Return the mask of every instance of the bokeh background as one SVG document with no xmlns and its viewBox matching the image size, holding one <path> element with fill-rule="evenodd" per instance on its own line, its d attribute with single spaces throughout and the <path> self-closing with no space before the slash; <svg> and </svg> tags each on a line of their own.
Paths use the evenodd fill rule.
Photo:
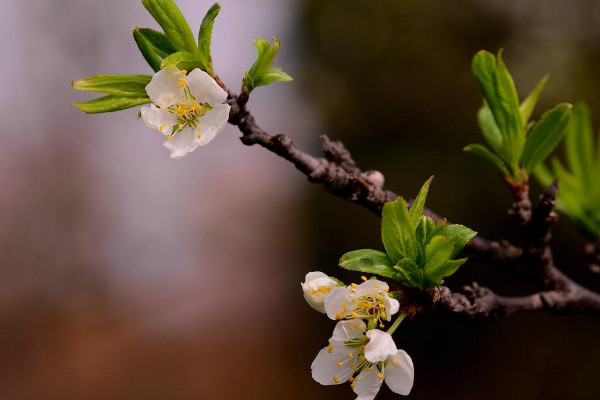
<svg viewBox="0 0 600 400">
<path fill-rule="evenodd" d="M 322 270 L 348 280 L 357 277 L 337 270 L 337 259 L 348 250 L 379 247 L 379 220 L 364 209 L 342 201 L 313 186 L 289 164 L 262 149 L 242 146 L 232 126 L 206 147 L 177 162 L 170 160 L 159 136 L 135 119 L 137 110 L 88 117 L 66 104 L 94 97 L 71 90 L 70 80 L 101 73 L 151 73 L 132 40 L 132 26 L 157 26 L 137 0 L 0 0 L 0 94 L 1 145 L 0 150 L 0 400 L 162 399 L 353 399 L 349 387 L 321 387 L 310 379 L 310 362 L 329 337 L 334 324 L 305 305 L 299 285 L 308 270 Z M 511 197 L 490 164 L 462 152 L 463 145 L 480 140 L 474 116 L 482 100 L 469 68 L 475 51 L 505 49 L 505 59 L 523 96 L 547 72 L 552 76 L 535 115 L 559 102 L 587 100 L 600 126 L 600 3 L 596 1 L 471 0 L 467 1 L 417 0 L 223 0 L 213 37 L 213 57 L 220 77 L 234 89 L 255 57 L 252 38 L 278 36 L 283 44 L 277 61 L 296 81 L 258 89 L 249 103 L 260 124 L 271 133 L 286 132 L 302 148 L 318 154 L 320 133 L 345 141 L 361 167 L 383 171 L 389 188 L 410 197 L 431 174 L 436 175 L 428 204 L 442 215 L 465 224 L 492 238 L 516 237 L 505 215 Z M 600 399 L 600 321 L 599 317 L 519 314 L 502 321 L 476 321 L 422 316 L 405 323 L 395 336 L 399 346 L 411 353 L 417 372 L 411 399 Z M 582 248 L 585 243 L 570 221 L 562 219 L 555 230 L 557 263 L 581 283 L 600 290 L 599 282 L 586 272 Z M 536 290 L 503 270 L 484 265 L 469 264 L 447 282 L 455 288 L 475 280 L 509 296 Z M 195 31 L 211 1 L 179 0 L 180 6 Z M 399 398 L 384 387 L 378 399 Z"/>
</svg>

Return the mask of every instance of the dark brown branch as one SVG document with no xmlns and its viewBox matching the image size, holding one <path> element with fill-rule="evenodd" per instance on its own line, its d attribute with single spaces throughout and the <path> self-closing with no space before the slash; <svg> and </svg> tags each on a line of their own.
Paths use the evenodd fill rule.
<svg viewBox="0 0 600 400">
<path fill-rule="evenodd" d="M 475 285 L 465 288 L 464 293 L 452 293 L 447 287 L 441 286 L 427 293 L 430 305 L 437 310 L 463 314 L 470 316 L 487 316 L 508 315 L 518 311 L 545 310 L 556 312 L 586 312 L 600 315 L 600 295 L 582 287 L 560 272 L 554 265 L 550 245 L 550 227 L 556 220 L 554 208 L 557 187 L 555 182 L 543 196 L 533 213 L 526 185 L 516 198 L 511 212 L 520 226 L 525 238 L 524 250 L 505 241 L 491 241 L 478 236 L 467 245 L 466 251 L 470 257 L 505 262 L 526 261 L 542 267 L 533 269 L 539 271 L 545 285 L 553 289 L 521 297 L 505 297 L 497 295 L 489 289 Z M 237 126 L 242 133 L 241 141 L 246 145 L 259 145 L 289 161 L 311 181 L 322 185 L 334 195 L 363 206 L 380 216 L 384 204 L 397 198 L 397 194 L 383 188 L 383 175 L 376 171 L 363 172 L 356 164 L 350 153 L 340 141 L 332 141 L 326 136 L 321 136 L 324 157 L 315 157 L 299 150 L 294 146 L 290 137 L 282 134 L 271 135 L 260 128 L 246 106 L 248 96 L 239 97 L 230 91 L 228 101 L 231 106 L 229 122 Z M 442 219 L 431 211 L 426 209 L 425 214 L 437 220 Z"/>
</svg>

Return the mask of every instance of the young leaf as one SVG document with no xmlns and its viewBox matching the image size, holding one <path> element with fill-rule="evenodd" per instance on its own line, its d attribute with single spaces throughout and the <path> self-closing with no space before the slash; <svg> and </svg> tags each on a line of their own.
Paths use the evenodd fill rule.
<svg viewBox="0 0 600 400">
<path fill-rule="evenodd" d="M 141 105 L 149 103 L 152 101 L 147 97 L 125 97 L 113 95 L 110 95 L 85 102 L 70 103 L 85 113 L 101 113 L 118 111 Z"/>
<path fill-rule="evenodd" d="M 161 64 L 161 69 L 170 66 L 175 66 L 182 70 L 191 70 L 195 68 L 200 66 L 199 60 L 195 56 L 195 55 L 185 51 L 180 51 L 170 55 L 163 60 Z"/>
<path fill-rule="evenodd" d="M 502 136 L 503 157 L 512 169 L 516 169 L 519 155 L 520 155 L 525 136 L 520 114 L 518 97 L 514 83 L 502 59 L 501 52 L 495 58 L 490 52 L 480 51 L 473 59 L 472 68 L 481 88 L 482 92 Z"/>
<path fill-rule="evenodd" d="M 285 81 L 292 81 L 291 77 L 279 68 L 272 68 L 275 57 L 279 50 L 280 42 L 275 36 L 273 39 L 275 44 L 271 45 L 264 39 L 255 39 L 254 44 L 257 49 L 257 58 L 251 68 L 246 72 L 242 86 L 242 92 L 249 93 L 257 87 L 267 85 L 274 82 Z"/>
<path fill-rule="evenodd" d="M 202 69 L 214 77 L 214 72 L 210 46 L 211 47 L 212 31 L 215 20 L 221 9 L 220 4 L 216 3 L 208 10 L 201 24 L 198 36 L 198 57 L 202 65 Z"/>
<path fill-rule="evenodd" d="M 412 259 L 406 258 L 399 261 L 395 267 L 394 267 L 397 271 L 396 279 L 403 283 L 405 285 L 411 287 L 419 287 L 423 286 L 423 282 L 420 269 L 416 263 Z"/>
<path fill-rule="evenodd" d="M 453 238 L 454 248 L 450 258 L 454 258 L 464 247 L 477 233 L 469 228 L 462 225 L 457 224 L 453 224 L 446 227 L 444 231 L 444 235 Z"/>
<path fill-rule="evenodd" d="M 446 268 L 447 264 L 454 250 L 453 239 L 439 235 L 432 238 L 431 242 L 427 245 L 425 250 L 426 256 L 426 261 L 423 272 L 424 281 L 427 286 L 433 286 L 441 284 L 443 277 L 447 275 L 448 270 Z"/>
<path fill-rule="evenodd" d="M 463 148 L 464 151 L 470 152 L 486 159 L 491 162 L 499 168 L 506 177 L 511 175 L 503 160 L 501 159 L 484 146 L 480 144 L 471 144 Z"/>
<path fill-rule="evenodd" d="M 523 102 L 521 103 L 520 108 L 521 117 L 523 125 L 526 125 L 530 118 L 542 92 L 549 78 L 549 75 L 545 75 L 536 86 Z"/>
<path fill-rule="evenodd" d="M 486 141 L 491 148 L 500 155 L 504 155 L 503 150 L 503 140 L 502 135 L 495 121 L 491 111 L 488 105 L 484 101 L 484 106 L 480 108 L 477 115 L 478 123 L 483 136 Z"/>
<path fill-rule="evenodd" d="M 412 224 L 405 201 L 400 197 L 393 202 L 385 203 L 383 208 L 381 228 L 382 232 L 382 240 L 387 253 L 393 262 L 395 263 L 404 258 L 415 259 L 415 229 Z"/>
<path fill-rule="evenodd" d="M 339 262 L 339 266 L 345 269 L 383 276 L 390 278 L 396 278 L 397 271 L 394 268 L 394 264 L 390 259 L 387 254 L 379 251 L 366 249 L 348 252 L 342 256 Z"/>
<path fill-rule="evenodd" d="M 594 142 L 591 119 L 589 114 L 589 110 L 585 104 L 579 103 L 573 109 L 571 118 L 565 139 L 565 147 L 568 164 L 573 174 L 579 178 L 582 182 L 589 183 L 594 169 Z"/>
<path fill-rule="evenodd" d="M 147 95 L 145 88 L 151 80 L 151 76 L 143 75 L 124 75 L 106 74 L 104 75 L 98 75 L 80 79 L 72 82 L 72 87 L 77 90 L 98 92 L 126 97 L 146 97 Z"/>
<path fill-rule="evenodd" d="M 433 177 L 432 175 L 425 183 L 420 190 L 416 198 L 413 202 L 410 208 L 409 213 L 412 222 L 412 226 L 417 227 L 422 216 L 428 192 Z"/>
<path fill-rule="evenodd" d="M 565 134 L 569 121 L 572 106 L 569 104 L 560 104 L 553 109 L 545 113 L 529 134 L 522 153 L 521 162 L 527 172 L 531 173 L 535 168 L 539 164 L 543 161 L 558 144 Z"/>
<path fill-rule="evenodd" d="M 147 28 L 140 28 L 138 27 L 133 30 L 134 41 L 135 40 L 144 58 L 155 72 L 159 71 L 163 59 L 176 51 L 163 33 Z"/>
<path fill-rule="evenodd" d="M 179 9 L 173 0 L 142 0 L 143 5 L 162 28 L 171 45 L 177 50 L 182 51 L 187 51 L 193 53 L 197 53 L 197 46 L 192 32 L 187 22 Z"/>
</svg>

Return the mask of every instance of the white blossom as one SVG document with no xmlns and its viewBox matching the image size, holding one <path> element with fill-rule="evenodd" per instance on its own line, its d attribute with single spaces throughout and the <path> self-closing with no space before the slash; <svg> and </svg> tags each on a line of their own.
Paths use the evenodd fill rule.
<svg viewBox="0 0 600 400">
<path fill-rule="evenodd" d="M 377 329 L 366 331 L 366 324 L 361 320 L 338 321 L 328 345 L 320 351 L 311 366 L 313 379 L 322 385 L 333 385 L 348 382 L 357 395 L 357 400 L 371 400 L 375 397 L 384 381 L 393 392 L 407 396 L 411 391 L 414 379 L 414 367 L 411 359 L 405 351 L 397 349 L 390 334 Z"/>
<path fill-rule="evenodd" d="M 374 324 L 378 324 L 383 328 L 383 321 L 390 321 L 393 314 L 397 313 L 399 309 L 399 302 L 395 299 L 389 297 L 389 286 L 384 282 L 372 279 L 365 281 L 359 285 L 353 283 L 347 287 L 337 287 L 333 288 L 325 300 L 325 309 L 329 318 L 338 320 L 351 318 L 356 319 L 365 319 Z"/>
<path fill-rule="evenodd" d="M 314 309 L 322 313 L 325 313 L 325 307 L 324 305 L 325 299 L 333 288 L 339 286 L 339 283 L 332 279 L 324 273 L 319 271 L 309 272 L 305 278 L 305 282 L 301 283 L 302 289 L 304 293 L 304 297 L 310 306 Z"/>
<path fill-rule="evenodd" d="M 171 66 L 161 70 L 155 74 L 145 89 L 153 104 L 141 108 L 141 118 L 146 125 L 163 133 L 168 139 L 162 144 L 171 151 L 171 158 L 178 159 L 215 138 L 228 121 L 230 106 L 224 103 L 228 95 L 209 74 L 199 69 L 194 69 L 186 76 L 187 71 Z"/>
</svg>

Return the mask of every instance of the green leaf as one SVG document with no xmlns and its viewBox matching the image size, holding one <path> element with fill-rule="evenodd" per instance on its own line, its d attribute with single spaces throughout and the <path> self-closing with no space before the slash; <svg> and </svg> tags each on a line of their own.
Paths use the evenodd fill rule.
<svg viewBox="0 0 600 400">
<path fill-rule="evenodd" d="M 390 278 L 397 278 L 397 273 L 394 268 L 394 264 L 390 259 L 387 254 L 379 251 L 366 249 L 348 252 L 342 256 L 339 262 L 339 266 L 345 269 L 383 276 Z"/>
<path fill-rule="evenodd" d="M 423 272 L 424 281 L 427 286 L 435 286 L 441 284 L 443 277 L 448 274 L 447 264 L 454 250 L 453 239 L 439 235 L 432 238 L 431 242 L 427 245 L 425 251 L 426 257 L 426 261 Z"/>
<path fill-rule="evenodd" d="M 74 106 L 78 108 L 82 111 L 89 114 L 96 113 L 114 112 L 149 103 L 152 101 L 147 97 L 125 97 L 113 95 L 109 95 L 85 102 L 70 103 Z"/>
<path fill-rule="evenodd" d="M 421 272 L 419 266 L 412 260 L 408 258 L 400 260 L 394 268 L 397 270 L 397 274 L 396 279 L 403 283 L 405 285 L 411 287 L 419 287 L 423 286 L 423 281 L 421 276 Z"/>
<path fill-rule="evenodd" d="M 453 239 L 454 249 L 451 255 L 451 258 L 454 258 L 464 247 L 477 233 L 469 228 L 462 225 L 457 224 L 453 224 L 447 226 L 444 231 L 444 235 Z"/>
<path fill-rule="evenodd" d="M 503 141 L 502 134 L 497 126 L 492 113 L 488 106 L 486 102 L 484 102 L 484 106 L 480 108 L 477 115 L 478 123 L 483 136 L 486 141 L 491 148 L 499 154 L 503 155 Z"/>
<path fill-rule="evenodd" d="M 408 212 L 406 202 L 400 197 L 393 202 L 385 203 L 382 212 L 382 221 L 381 225 L 382 233 L 382 240 L 388 255 L 394 263 L 405 258 L 415 259 L 415 230 Z"/>
<path fill-rule="evenodd" d="M 554 179 L 554 176 L 548 168 L 542 163 L 540 163 L 534 170 L 534 174 L 537 179 L 539 180 L 542 185 L 547 187 L 547 186 L 551 185 Z"/>
<path fill-rule="evenodd" d="M 486 159 L 491 162 L 499 168 L 505 176 L 511 176 L 511 175 L 503 160 L 494 154 L 488 149 L 484 146 L 480 144 L 471 144 L 463 148 L 464 151 L 470 152 Z"/>
<path fill-rule="evenodd" d="M 583 103 L 579 103 L 573 109 L 571 119 L 567 131 L 565 139 L 565 147 L 568 164 L 571 170 L 576 177 L 588 186 L 592 186 L 592 172 L 594 169 L 594 140 L 590 115 L 587 106 Z"/>
<path fill-rule="evenodd" d="M 142 0 L 143 5 L 162 28 L 171 45 L 177 50 L 182 51 L 187 51 L 193 53 L 197 53 L 197 46 L 192 32 L 187 22 L 179 9 L 173 0 Z"/>
<path fill-rule="evenodd" d="M 116 95 L 123 97 L 143 97 L 147 96 L 145 88 L 151 80 L 151 76 L 143 75 L 124 75 L 107 74 L 103 75 L 98 75 L 80 79 L 72 82 L 72 87 L 77 90 L 98 92 Z"/>
<path fill-rule="evenodd" d="M 417 227 L 421 219 L 425 205 L 429 187 L 433 179 L 432 175 L 425 183 L 420 190 L 416 198 L 413 202 L 410 208 L 409 213 L 410 219 L 411 217 L 412 226 Z"/>
<path fill-rule="evenodd" d="M 513 169 L 517 169 L 517 161 L 521 151 L 525 137 L 524 128 L 522 124 L 518 97 L 514 83 L 503 61 L 501 51 L 496 58 L 490 52 L 480 51 L 473 59 L 472 68 L 481 88 L 485 99 L 493 115 L 497 126 L 502 134 L 506 161 Z"/>
<path fill-rule="evenodd" d="M 138 27 L 133 30 L 134 41 L 135 40 L 144 58 L 155 72 L 159 71 L 163 59 L 176 51 L 172 46 L 165 35 L 162 33 L 149 28 L 140 28 Z"/>
<path fill-rule="evenodd" d="M 285 81 L 291 81 L 292 79 L 289 75 L 279 68 L 272 68 L 275 57 L 279 50 L 280 44 L 279 40 L 273 36 L 274 45 L 270 45 L 267 40 L 259 38 L 252 41 L 257 49 L 257 58 L 251 68 L 246 72 L 242 86 L 242 92 L 249 93 L 257 87 L 267 85 L 274 82 Z"/>
<path fill-rule="evenodd" d="M 182 70 L 191 70 L 198 67 L 201 67 L 199 60 L 195 56 L 195 55 L 185 51 L 180 51 L 175 53 L 174 53 L 164 59 L 161 64 L 161 69 L 171 66 L 175 66 Z"/>
<path fill-rule="evenodd" d="M 538 101 L 540 96 L 546 85 L 550 75 L 545 75 L 527 97 L 520 105 L 520 109 L 522 124 L 526 125 L 530 118 Z"/>
<path fill-rule="evenodd" d="M 527 172 L 531 173 L 551 152 L 558 144 L 565 134 L 569 121 L 572 106 L 569 104 L 560 104 L 553 109 L 545 113 L 529 134 L 522 153 L 521 162 Z"/>
<path fill-rule="evenodd" d="M 212 59 L 210 45 L 211 47 L 212 31 L 215 20 L 221 9 L 220 4 L 216 3 L 208 10 L 201 24 L 198 36 L 198 57 L 202 65 L 202 69 L 214 77 L 215 73 L 214 72 Z"/>
</svg>

